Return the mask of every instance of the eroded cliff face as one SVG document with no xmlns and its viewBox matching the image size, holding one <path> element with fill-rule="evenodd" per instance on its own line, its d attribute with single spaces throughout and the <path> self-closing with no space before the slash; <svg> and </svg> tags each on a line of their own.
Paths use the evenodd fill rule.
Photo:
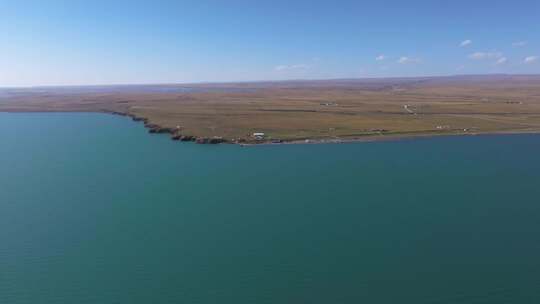
<svg viewBox="0 0 540 304">
<path fill-rule="evenodd" d="M 197 137 L 192 135 L 182 134 L 181 130 L 178 128 L 163 127 L 157 124 L 150 123 L 148 119 L 136 116 L 132 114 L 119 112 L 109 112 L 114 115 L 125 116 L 131 117 L 132 120 L 136 122 L 143 122 L 149 133 L 154 134 L 170 134 L 172 140 L 176 141 L 191 142 L 195 142 L 199 144 L 217 144 L 229 142 L 227 140 L 221 137 Z"/>
</svg>

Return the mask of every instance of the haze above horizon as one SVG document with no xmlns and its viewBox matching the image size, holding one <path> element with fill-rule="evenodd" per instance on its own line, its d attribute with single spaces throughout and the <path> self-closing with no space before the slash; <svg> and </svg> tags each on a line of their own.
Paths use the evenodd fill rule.
<svg viewBox="0 0 540 304">
<path fill-rule="evenodd" d="M 88 85 L 218 82 L 387 77 L 435 76 L 461 74 L 540 74 L 540 32 L 538 26 L 540 2 L 528 0 L 509 1 L 463 1 L 441 2 L 424 0 L 375 2 L 343 1 L 242 1 L 187 0 L 183 1 L 91 1 L 0 1 L 0 87 L 56 85 Z"/>
</svg>

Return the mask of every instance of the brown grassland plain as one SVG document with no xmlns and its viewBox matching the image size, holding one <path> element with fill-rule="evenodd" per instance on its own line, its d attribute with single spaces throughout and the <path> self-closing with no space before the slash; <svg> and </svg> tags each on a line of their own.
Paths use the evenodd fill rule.
<svg viewBox="0 0 540 304">
<path fill-rule="evenodd" d="M 251 142 L 253 132 L 264 132 L 268 140 L 279 139 L 284 141 L 311 140 L 347 140 L 425 135 L 540 132 L 540 76 L 530 75 L 490 75 L 413 78 L 265 82 L 216 84 L 123 86 L 93 87 L 54 87 L 19 89 L 0 89 L 0 112 L 113 112 L 146 119 L 149 124 L 175 129 L 179 126 L 179 133 L 201 137 L 222 137 L 230 142 L 241 139 Z"/>
</svg>

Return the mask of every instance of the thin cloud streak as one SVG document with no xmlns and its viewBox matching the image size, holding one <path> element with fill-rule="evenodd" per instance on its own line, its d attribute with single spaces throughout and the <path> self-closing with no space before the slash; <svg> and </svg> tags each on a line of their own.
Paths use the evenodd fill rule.
<svg viewBox="0 0 540 304">
<path fill-rule="evenodd" d="M 524 61 L 525 64 L 529 64 L 536 63 L 538 60 L 538 56 L 529 56 L 525 58 Z"/>
<path fill-rule="evenodd" d="M 519 41 L 512 43 L 512 46 L 515 47 L 522 47 L 527 45 L 529 43 L 526 41 Z"/>
<path fill-rule="evenodd" d="M 495 65 L 501 65 L 505 64 L 508 60 L 506 57 L 502 57 L 500 58 L 496 61 Z"/>
<path fill-rule="evenodd" d="M 469 58 L 475 60 L 494 59 L 498 59 L 504 56 L 503 55 L 501 52 L 493 51 L 491 52 L 476 52 L 469 55 Z"/>
<path fill-rule="evenodd" d="M 403 56 L 398 59 L 397 63 L 402 64 L 409 64 L 420 63 L 421 61 L 421 60 L 417 58 L 413 58 L 405 56 Z"/>
<path fill-rule="evenodd" d="M 297 64 L 293 65 L 279 65 L 274 68 L 275 71 L 283 71 L 300 70 L 305 70 L 310 68 L 310 66 L 305 64 Z"/>
<path fill-rule="evenodd" d="M 465 40 L 460 43 L 460 47 L 466 47 L 472 44 L 472 40 L 466 39 L 468 40 Z"/>
</svg>

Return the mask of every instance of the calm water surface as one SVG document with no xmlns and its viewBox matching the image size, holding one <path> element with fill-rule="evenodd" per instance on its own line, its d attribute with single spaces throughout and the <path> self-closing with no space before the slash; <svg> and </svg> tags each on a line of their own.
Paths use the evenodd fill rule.
<svg viewBox="0 0 540 304">
<path fill-rule="evenodd" d="M 208 146 L 171 142 L 166 136 L 148 135 L 142 126 L 125 118 L 96 114 L 0 114 L 0 304 L 41 303 L 251 303 L 540 303 L 540 135 L 458 137 L 356 144 L 241 147 L 228 145 Z"/>
</svg>

